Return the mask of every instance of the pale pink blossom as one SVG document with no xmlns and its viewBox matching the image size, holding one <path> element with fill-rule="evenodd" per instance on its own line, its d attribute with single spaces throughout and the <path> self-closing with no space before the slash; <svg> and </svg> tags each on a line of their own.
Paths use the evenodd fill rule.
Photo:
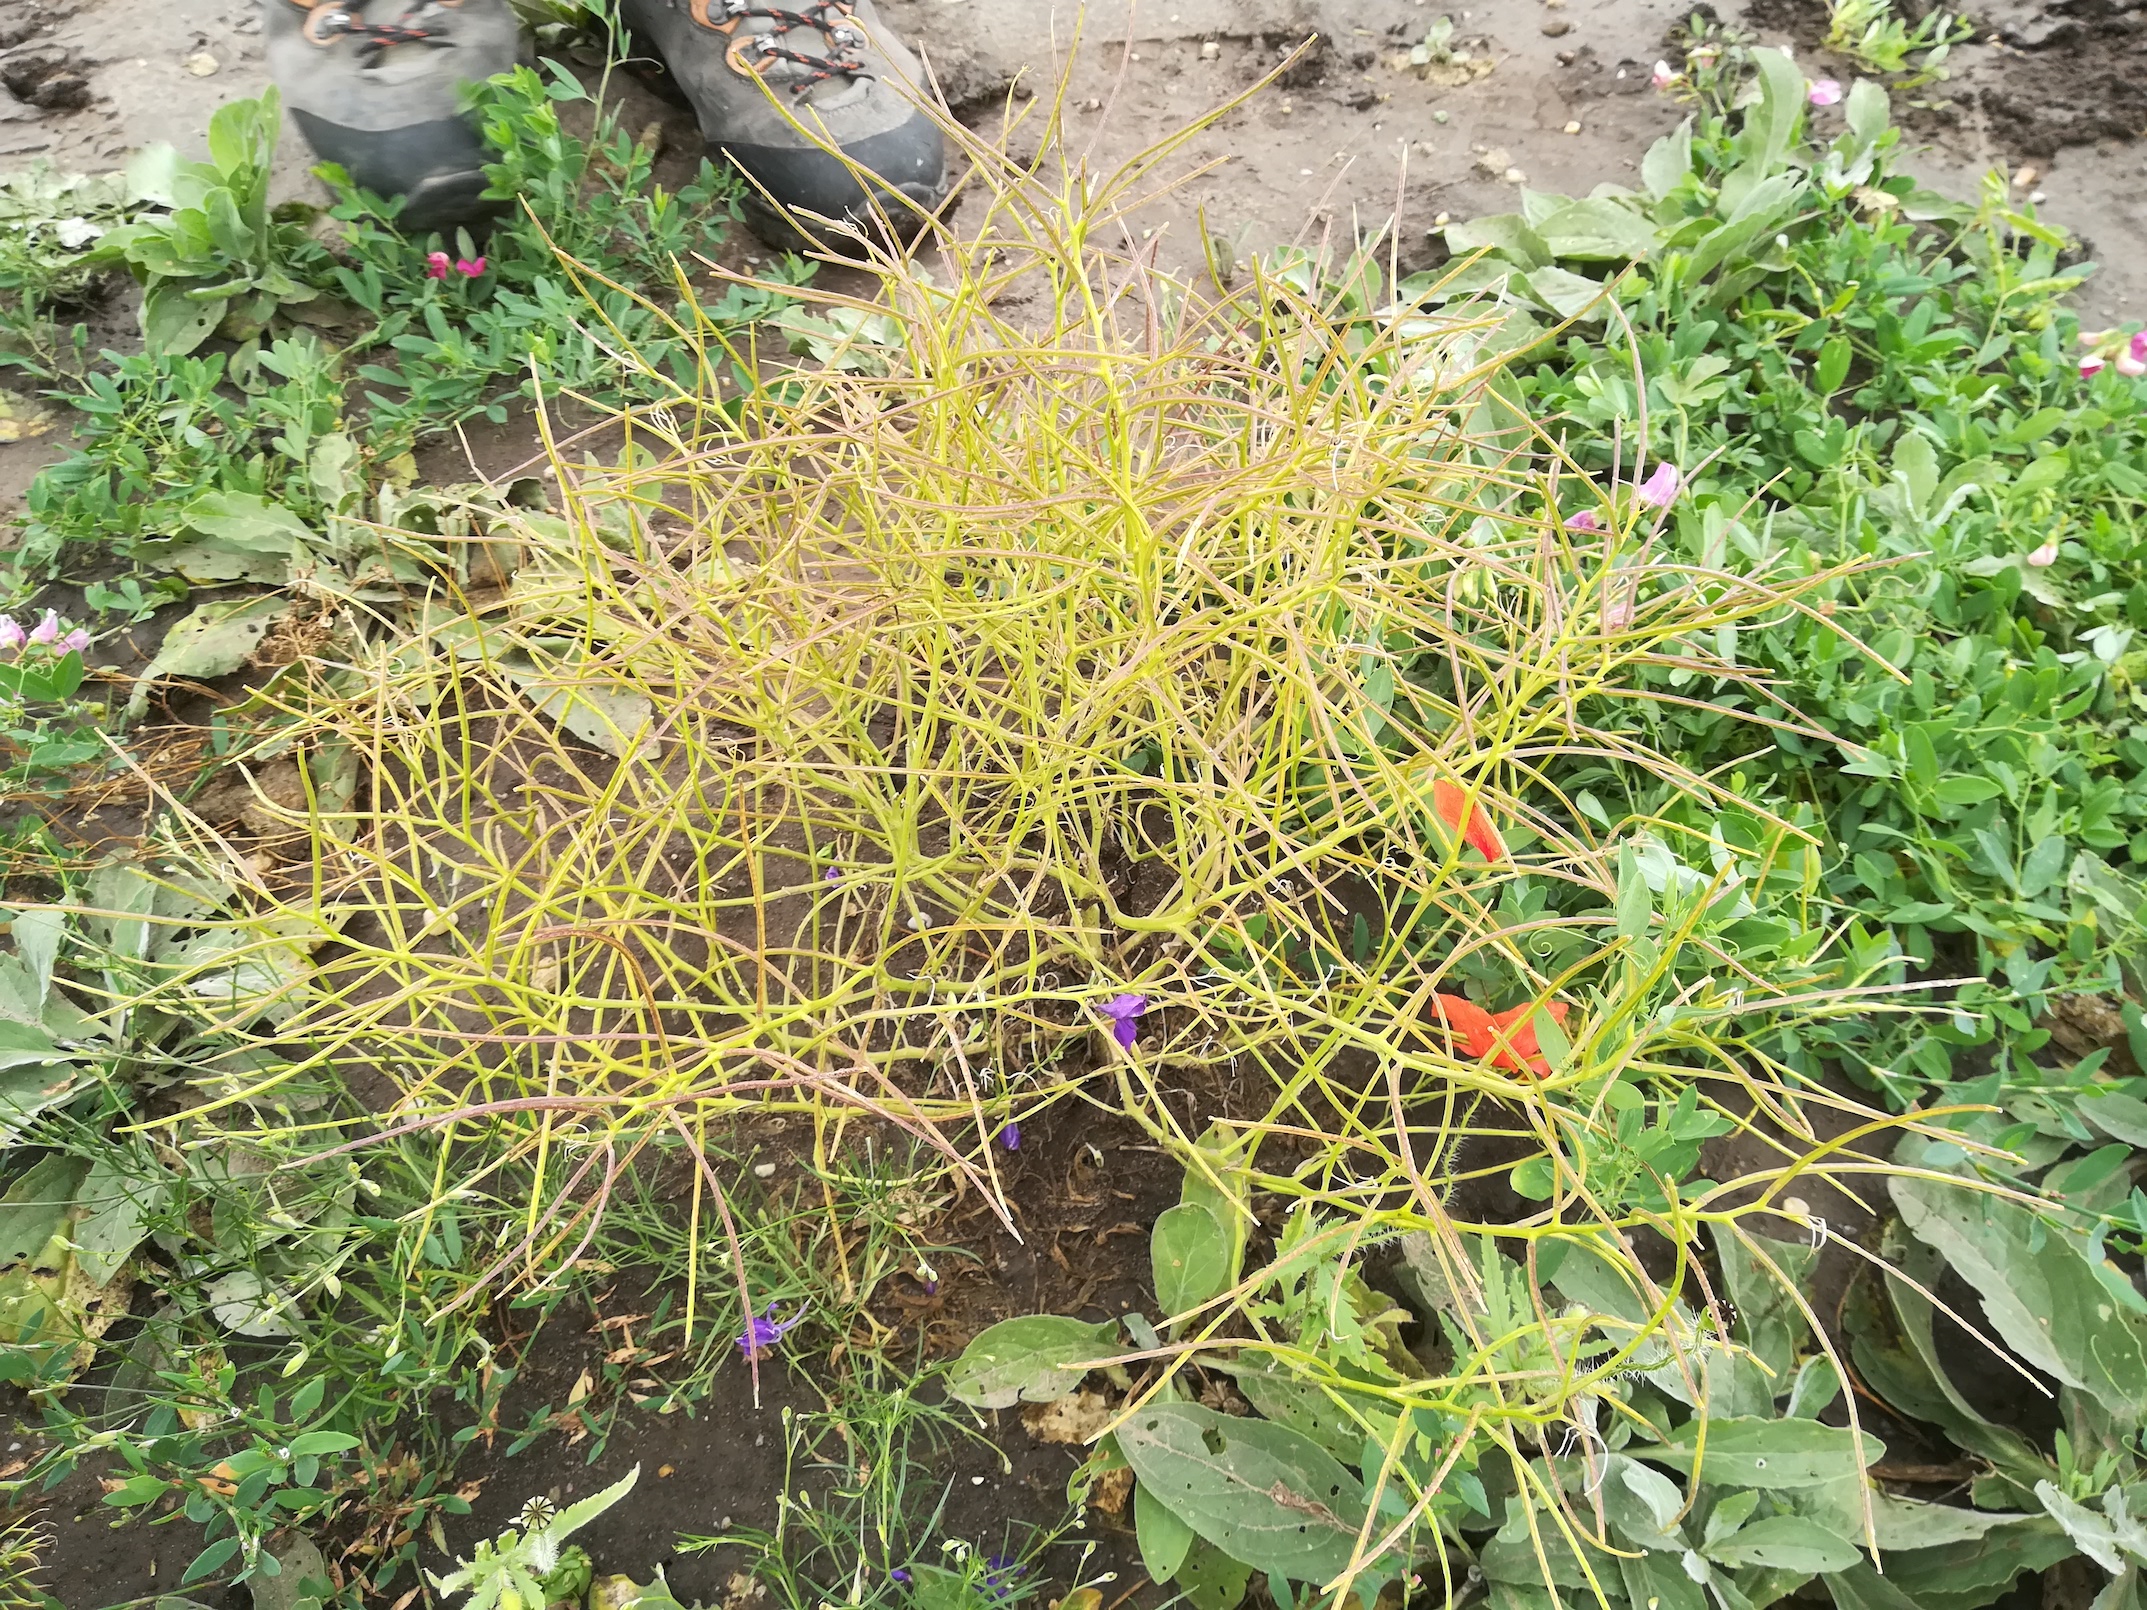
<svg viewBox="0 0 2147 1610">
<path fill-rule="evenodd" d="M 2045 568 L 2053 564 L 2059 556 L 2059 546 L 2055 540 L 2050 540 L 2026 555 L 2026 562 L 2030 567 Z"/>
<path fill-rule="evenodd" d="M 1564 519 L 1564 528 L 1569 531 L 1582 532 L 1601 532 L 1604 528 L 1603 523 L 1598 513 L 1593 509 L 1584 509 Z"/>
<path fill-rule="evenodd" d="M 1668 62 L 1664 60 L 1658 60 L 1653 69 L 1651 80 L 1653 87 L 1658 90 L 1666 89 L 1677 82 L 1679 75 L 1673 71 Z"/>
<path fill-rule="evenodd" d="M 40 646 L 46 646 L 54 643 L 62 636 L 60 621 L 56 611 L 48 609 L 39 623 L 28 635 L 28 643 Z"/>
<path fill-rule="evenodd" d="M 1681 472 L 1672 464 L 1665 460 L 1658 464 L 1653 472 L 1635 489 L 1638 502 L 1650 507 L 1665 508 L 1675 499 L 1682 485 Z"/>
<path fill-rule="evenodd" d="M 11 616 L 0 615 L 0 649 L 11 651 L 18 650 L 23 646 L 26 640 L 26 634 L 22 625 Z"/>
<path fill-rule="evenodd" d="M 1623 631 L 1631 622 L 1634 614 L 1634 606 L 1631 597 L 1620 597 L 1606 602 L 1602 610 L 1602 622 L 1604 630 L 1611 632 Z"/>
<path fill-rule="evenodd" d="M 449 272 L 451 260 L 445 251 L 434 251 L 427 254 L 425 272 L 427 277 L 433 279 L 444 279 Z"/>
<path fill-rule="evenodd" d="M 2147 343 L 2142 343 L 2139 337 L 2135 337 L 2129 345 L 2118 352 L 2113 365 L 2118 373 L 2129 378 L 2136 378 L 2147 374 Z"/>
<path fill-rule="evenodd" d="M 2106 361 L 2099 353 L 2088 353 L 2079 359 L 2079 371 L 2082 378 L 2091 378 L 2105 367 Z"/>
<path fill-rule="evenodd" d="M 61 639 L 58 645 L 63 652 L 86 652 L 91 645 L 92 640 L 90 632 L 85 628 L 78 627 Z"/>
<path fill-rule="evenodd" d="M 1809 103 L 1815 107 L 1828 107 L 1838 104 L 1843 98 L 1843 88 L 1839 82 L 1830 78 L 1809 81 L 1807 93 Z"/>
</svg>

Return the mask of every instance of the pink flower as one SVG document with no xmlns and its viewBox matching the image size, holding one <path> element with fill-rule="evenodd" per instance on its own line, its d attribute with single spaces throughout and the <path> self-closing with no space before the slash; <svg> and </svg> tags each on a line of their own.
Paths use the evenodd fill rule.
<svg viewBox="0 0 2147 1610">
<path fill-rule="evenodd" d="M 451 259 L 445 251 L 435 251 L 427 254 L 425 272 L 427 277 L 435 280 L 444 279 L 448 273 Z"/>
<path fill-rule="evenodd" d="M 1564 522 L 1564 528 L 1569 531 L 1584 532 L 1601 532 L 1604 527 L 1599 515 L 1594 509 L 1584 509 L 1567 518 Z"/>
<path fill-rule="evenodd" d="M 2030 567 L 2045 568 L 2053 564 L 2059 556 L 2059 545 L 2054 539 L 2046 542 L 2028 554 L 2025 561 Z"/>
<path fill-rule="evenodd" d="M 0 615 L 0 649 L 12 651 L 21 649 L 26 640 L 26 634 L 22 626 L 12 616 Z"/>
<path fill-rule="evenodd" d="M 1663 461 L 1658 464 L 1653 472 L 1636 488 L 1636 497 L 1642 505 L 1659 508 L 1667 507 L 1677 496 L 1682 484 L 1680 473 L 1673 464 Z"/>
<path fill-rule="evenodd" d="M 1118 995 L 1098 1006 L 1099 1013 L 1111 1022 L 1111 1033 L 1121 1048 L 1132 1048 L 1139 1031 L 1139 1020 L 1149 1007 L 1145 996 L 1127 993 Z"/>
<path fill-rule="evenodd" d="M 1602 610 L 1602 623 L 1604 630 L 1612 632 L 1622 631 L 1630 624 L 1634 613 L 1633 602 L 1628 596 L 1607 601 Z"/>
<path fill-rule="evenodd" d="M 1653 87 L 1658 90 L 1666 89 L 1678 81 L 1678 76 L 1666 61 L 1658 60 L 1653 69 L 1651 80 Z"/>
<path fill-rule="evenodd" d="M 61 639 L 58 645 L 62 651 L 79 653 L 87 651 L 91 644 L 91 635 L 86 629 L 78 627 Z"/>
<path fill-rule="evenodd" d="M 483 274 L 487 266 L 487 258 L 480 256 L 474 259 L 456 259 L 453 265 L 455 270 L 467 278 L 474 278 Z"/>
<path fill-rule="evenodd" d="M 2137 378 L 2147 373 L 2147 351 L 2136 336 L 2128 347 L 2120 351 L 2114 360 L 2114 366 L 2118 373 L 2129 378 Z"/>
<path fill-rule="evenodd" d="M 55 643 L 61 636 L 61 625 L 56 611 L 48 609 L 40 622 L 28 635 L 28 642 L 35 645 L 43 646 Z"/>
<path fill-rule="evenodd" d="M 2147 328 L 2131 336 L 2128 349 L 2131 356 L 2147 362 Z"/>
<path fill-rule="evenodd" d="M 1828 107 L 1839 103 L 1843 98 L 1843 89 L 1839 82 L 1829 78 L 1809 82 L 1807 93 L 1809 103 L 1815 107 Z"/>
<path fill-rule="evenodd" d="M 2105 367 L 2106 360 L 2099 354 L 2090 353 L 2079 359 L 2079 371 L 2082 379 L 2091 378 Z"/>
</svg>

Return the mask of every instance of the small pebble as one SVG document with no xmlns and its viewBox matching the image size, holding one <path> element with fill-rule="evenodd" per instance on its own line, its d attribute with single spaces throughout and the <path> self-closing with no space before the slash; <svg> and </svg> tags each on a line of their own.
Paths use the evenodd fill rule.
<svg viewBox="0 0 2147 1610">
<path fill-rule="evenodd" d="M 2039 177 L 2039 171 L 2034 165 L 2024 165 L 2013 176 L 2012 181 L 2013 187 L 2024 189 L 2033 185 Z"/>
<path fill-rule="evenodd" d="M 1523 170 L 1516 166 L 1505 168 L 1503 176 L 1505 182 L 1516 184 L 1526 184 L 1526 175 Z"/>
<path fill-rule="evenodd" d="M 1202 43 L 1199 53 L 1202 60 L 1216 60 L 1220 54 L 1220 46 L 1217 41 L 1209 40 Z"/>
<path fill-rule="evenodd" d="M 772 1178 L 777 1170 L 777 1165 L 772 1162 L 762 1162 L 754 1166 L 753 1171 L 755 1177 L 764 1180 Z"/>
<path fill-rule="evenodd" d="M 1577 121 L 1569 121 L 1563 127 L 1563 132 L 1568 135 L 1576 135 L 1582 132 L 1582 125 Z"/>
<path fill-rule="evenodd" d="M 1309 168 L 1302 168 L 1300 171 L 1300 176 L 1312 176 L 1315 171 Z"/>
<path fill-rule="evenodd" d="M 1436 123 L 1443 125 L 1449 123 L 1449 114 L 1445 109 L 1434 110 L 1433 118 Z"/>
<path fill-rule="evenodd" d="M 193 76 L 200 77 L 210 76 L 219 71 L 220 63 L 214 56 L 205 51 L 201 51 L 188 56 L 182 64 L 187 72 Z"/>
<path fill-rule="evenodd" d="M 1571 22 L 1563 18 L 1546 20 L 1541 26 L 1541 32 L 1546 36 L 1554 38 L 1561 37 L 1571 31 Z"/>
<path fill-rule="evenodd" d="M 2032 204 L 2041 204 L 2047 200 L 2047 192 L 2038 189 L 2030 193 L 2027 199 Z"/>
</svg>

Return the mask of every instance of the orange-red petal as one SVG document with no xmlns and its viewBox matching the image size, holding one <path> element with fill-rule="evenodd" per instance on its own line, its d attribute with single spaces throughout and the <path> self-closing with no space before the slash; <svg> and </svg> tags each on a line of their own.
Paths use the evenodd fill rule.
<svg viewBox="0 0 2147 1610">
<path fill-rule="evenodd" d="M 1466 791 L 1458 784 L 1445 780 L 1435 780 L 1432 792 L 1434 809 L 1443 821 L 1489 861 L 1504 860 L 1507 854 L 1503 841 L 1484 810 L 1473 808 Z"/>
</svg>

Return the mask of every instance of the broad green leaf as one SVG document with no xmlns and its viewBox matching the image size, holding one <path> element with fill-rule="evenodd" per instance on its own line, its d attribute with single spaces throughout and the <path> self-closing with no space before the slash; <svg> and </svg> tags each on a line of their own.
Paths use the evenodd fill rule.
<svg viewBox="0 0 2147 1610">
<path fill-rule="evenodd" d="M 499 668 L 541 714 L 558 723 L 574 736 L 615 757 L 626 758 L 648 746 L 647 730 L 653 718 L 654 706 L 649 698 L 583 672 L 570 661 L 554 669 L 542 669 L 519 655 L 502 661 Z"/>
<path fill-rule="evenodd" d="M 69 1234 L 76 1247 L 76 1260 L 87 1278 L 99 1286 L 111 1283 L 147 1233 L 149 1219 L 170 1195 L 169 1176 L 149 1181 L 117 1165 L 114 1152 L 101 1152 L 91 1165 L 76 1195 L 77 1218 Z"/>
<path fill-rule="evenodd" d="M 1200 1538 L 1195 1537 L 1177 1574 L 1177 1583 L 1194 1610 L 1235 1610 L 1244 1600 L 1252 1573 L 1251 1568 Z"/>
<path fill-rule="evenodd" d="M 1680 1560 L 1668 1553 L 1648 1553 L 1636 1558 L 1620 1558 L 1617 1562 L 1631 1603 L 1642 1610 L 1707 1610 L 1709 1600 L 1704 1589 L 1684 1568 Z"/>
<path fill-rule="evenodd" d="M 1741 170 L 1754 171 L 1759 178 L 1777 174 L 1783 168 L 1805 118 L 1808 87 L 1803 69 L 1781 50 L 1763 47 L 1752 50 L 1751 59 L 1758 71 L 1759 99 L 1747 109 L 1744 125 L 1736 138 Z"/>
<path fill-rule="evenodd" d="M 1641 164 L 1642 181 L 1651 197 L 1659 201 L 1665 198 L 1685 180 L 1692 170 L 1692 119 L 1688 117 L 1675 130 L 1652 143 Z"/>
<path fill-rule="evenodd" d="M 2103 1492 L 2100 1513 L 2070 1498 L 2047 1479 L 2037 1483 L 2035 1495 L 2080 1550 L 2113 1575 L 2132 1565 L 2147 1563 L 2147 1528 L 2129 1514 L 2124 1489 L 2115 1487 Z"/>
<path fill-rule="evenodd" d="M 1668 1445 L 1636 1444 L 1628 1450 L 1634 1456 L 1690 1473 L 1698 1457 L 1701 1481 L 1715 1485 L 1773 1490 L 1814 1486 L 1849 1476 L 1883 1456 L 1885 1446 L 1866 1432 L 1859 1461 L 1850 1430 L 1809 1421 L 1745 1417 L 1708 1420 L 1704 1446 L 1699 1445 L 1699 1421 L 1681 1427 Z"/>
<path fill-rule="evenodd" d="M 1173 1319 L 1188 1314 L 1231 1288 L 1231 1237 L 1207 1207 L 1196 1203 L 1180 1203 L 1159 1216 L 1151 1234 L 1151 1255 L 1155 1294 L 1162 1312 Z"/>
<path fill-rule="evenodd" d="M 1862 1558 L 1857 1546 L 1813 1521 L 1798 1515 L 1774 1515 L 1751 1521 L 1726 1538 L 1703 1550 L 1707 1558 L 1734 1569 L 1761 1568 L 1807 1573 L 1844 1570 Z"/>
<path fill-rule="evenodd" d="M 183 280 L 158 279 L 148 286 L 142 300 L 139 318 L 145 346 L 153 353 L 178 357 L 192 352 L 217 328 L 228 305 L 225 301 L 203 301 L 188 297 Z"/>
<path fill-rule="evenodd" d="M 1444 233 L 1448 249 L 1458 257 L 1486 247 L 1527 270 L 1548 265 L 1554 256 L 1547 244 L 1520 214 L 1496 214 L 1449 225 Z"/>
<path fill-rule="evenodd" d="M 1287 1366 L 1263 1360 L 1243 1359 L 1235 1363 L 1212 1366 L 1230 1374 L 1253 1407 L 1265 1418 L 1300 1433 L 1337 1458 L 1345 1461 L 1357 1458 L 1368 1436 L 1384 1445 L 1390 1439 L 1398 1417 L 1384 1405 L 1370 1397 L 1354 1396 L 1350 1406 L 1363 1416 L 1361 1421 L 1311 1380 L 1292 1372 Z"/>
<path fill-rule="evenodd" d="M 1881 84 L 1869 79 L 1859 78 L 1850 89 L 1844 108 L 1846 126 L 1850 135 L 1862 146 L 1872 146 L 1887 129 L 1890 119 L 1889 97 Z"/>
<path fill-rule="evenodd" d="M 1248 1150 L 1257 1144 L 1255 1139 L 1220 1122 L 1212 1123 L 1196 1144 L 1194 1158 L 1187 1162 L 1179 1203 L 1205 1206 L 1229 1236 L 1229 1286 L 1234 1286 L 1242 1276 L 1243 1254 L 1248 1229 L 1252 1222 L 1250 1207 L 1251 1185 Z"/>
<path fill-rule="evenodd" d="M 290 612 L 290 598 L 273 595 L 259 598 L 215 602 L 202 605 L 172 626 L 157 654 L 139 676 L 127 710 L 131 719 L 146 711 L 152 686 L 165 677 L 211 678 L 237 671 L 258 647 L 270 627 Z"/>
<path fill-rule="evenodd" d="M 21 1263 L 42 1253 L 60 1232 L 70 1212 L 89 1165 L 85 1159 L 56 1153 L 47 1155 L 18 1176 L 0 1199 L 0 1268 Z"/>
<path fill-rule="evenodd" d="M 1816 1260 L 1817 1252 L 1806 1244 L 1785 1242 L 1747 1232 L 1751 1246 L 1730 1227 L 1716 1226 L 1715 1244 L 1736 1313 L 1735 1330 L 1761 1365 L 1772 1374 L 1772 1394 L 1787 1392 L 1796 1355 L 1811 1333 L 1803 1315 L 1782 1281 L 1752 1250 L 1753 1246 L 1792 1282 L 1802 1283 Z"/>
<path fill-rule="evenodd" d="M 2116 1139 L 2136 1148 L 2147 1148 L 2147 1102 L 2115 1090 L 2096 1089 L 2081 1092 L 2075 1110 L 2090 1123 Z"/>
<path fill-rule="evenodd" d="M 1361 1481 L 1310 1439 L 1281 1426 L 1226 1415 L 1188 1404 L 1159 1404 L 1135 1414 L 1118 1429 L 1119 1445 L 1143 1485 L 1207 1541 L 1253 1569 L 1298 1580 L 1323 1581 L 1347 1567 L 1364 1514 Z"/>
<path fill-rule="evenodd" d="M 1110 1356 L 1117 1348 L 1119 1331 L 1116 1322 L 1093 1324 L 1062 1316 L 1039 1315 L 1013 1318 L 993 1325 L 973 1339 L 947 1372 L 947 1392 L 958 1400 L 982 1408 L 1008 1408 L 1019 1402 L 1051 1402 L 1067 1395 L 1080 1385 L 1085 1362 Z"/>
<path fill-rule="evenodd" d="M 1684 1508 L 1684 1491 L 1659 1472 L 1631 1458 L 1612 1455 L 1601 1489 L 1607 1515 L 1623 1542 L 1635 1547 L 1681 1554 L 1688 1546 L 1681 1532 L 1680 1516 Z"/>
<path fill-rule="evenodd" d="M 1519 281 L 1542 306 L 1562 318 L 1578 318 L 1593 310 L 1600 312 L 1604 304 L 1606 286 L 1602 283 L 1551 265 L 1530 269 Z"/>
<path fill-rule="evenodd" d="M 1603 196 L 1565 202 L 1535 224 L 1537 234 L 1557 258 L 1622 262 L 1647 256 L 1656 246 L 1660 232 L 1655 224 L 1634 207 Z"/>
<path fill-rule="evenodd" d="M 1922 1610 L 1975 1610 L 2000 1598 L 2022 1572 L 2040 1572 L 2074 1552 L 2072 1543 L 2055 1521 L 2039 1516 L 1990 1530 L 1980 1538 L 1941 1547 L 1903 1551 L 1886 1556 L 1886 1578 Z"/>
<path fill-rule="evenodd" d="M 1196 1539 L 1196 1533 L 1166 1506 L 1157 1501 L 1145 1484 L 1136 1483 L 1134 1494 L 1136 1537 L 1144 1568 L 1155 1583 L 1163 1584 L 1172 1581 Z"/>
<path fill-rule="evenodd" d="M 286 1534 L 275 1543 L 271 1551 L 281 1569 L 273 1576 L 258 1570 L 248 1581 L 253 1610 L 314 1610 L 334 1594 L 334 1585 L 320 1548 L 302 1535 Z"/>
<path fill-rule="evenodd" d="M 2147 1416 L 2147 1320 L 2123 1310 L 2090 1269 L 2077 1235 L 2041 1219 L 2023 1206 L 1982 1191 L 1933 1180 L 1896 1176 L 1888 1184 L 1906 1227 L 1944 1258 L 1979 1295 L 1992 1329 L 2024 1359 L 2069 1386 L 2089 1391 L 2110 1411 L 2133 1421 Z M 1903 1160 L 1919 1162 L 1918 1148 L 1903 1145 Z"/>
</svg>

